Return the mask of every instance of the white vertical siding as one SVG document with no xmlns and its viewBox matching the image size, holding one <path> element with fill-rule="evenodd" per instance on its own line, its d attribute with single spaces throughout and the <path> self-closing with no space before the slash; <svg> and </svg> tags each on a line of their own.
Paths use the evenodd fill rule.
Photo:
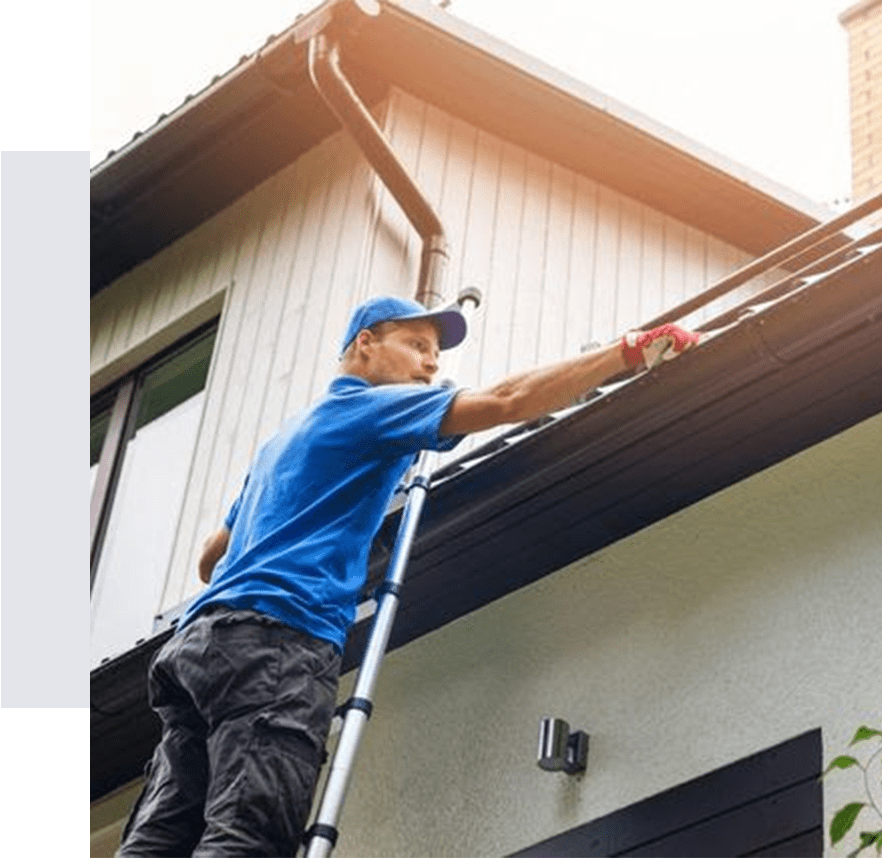
<svg viewBox="0 0 882 858">
<path fill-rule="evenodd" d="M 508 331 L 499 342 L 500 356 L 507 353 L 506 372 L 519 372 L 535 366 L 539 340 L 538 321 L 541 295 L 542 275 L 545 263 L 548 186 L 550 175 L 550 163 L 528 153 L 523 174 L 524 204 L 520 214 L 518 242 L 511 249 L 516 258 L 516 268 L 513 279 L 502 287 L 512 291 L 512 303 Z M 491 343 L 491 354 L 497 350 Z"/>
<path fill-rule="evenodd" d="M 220 524 L 230 502 L 238 491 L 250 461 L 259 445 L 289 416 L 302 408 L 325 387 L 335 371 L 340 336 L 357 291 L 363 236 L 370 219 L 369 192 L 371 177 L 365 164 L 349 139 L 340 133 L 313 150 L 254 192 L 249 220 L 252 226 L 237 260 L 227 314 L 216 352 L 217 377 L 207 394 L 205 426 L 194 459 L 193 470 L 162 607 L 175 606 L 198 587 L 193 573 L 202 539 Z"/>
<path fill-rule="evenodd" d="M 360 287 L 355 297 L 357 303 L 370 295 L 390 292 L 409 295 L 415 290 L 419 252 L 410 246 L 415 240 L 407 218 L 379 177 L 373 175 L 370 182 L 368 199 L 371 215 L 369 232 L 364 243 L 363 261 L 360 273 Z M 408 168 L 413 170 L 418 161 L 421 141 L 420 130 L 426 106 L 419 102 L 410 115 L 390 112 L 386 132 L 397 155 Z M 408 289 L 406 285 L 411 283 L 414 289 Z"/>
<path fill-rule="evenodd" d="M 552 164 L 548 189 L 543 255 L 542 289 L 537 324 L 538 337 L 535 362 L 539 365 L 553 361 L 563 353 L 576 354 L 579 346 L 566 353 L 568 300 L 570 276 L 570 249 L 573 243 L 573 227 L 575 179 L 574 174 Z"/>
<path fill-rule="evenodd" d="M 228 211 L 211 220 L 141 265 L 124 275 L 91 300 L 90 388 L 94 392 L 137 366 L 152 355 L 219 312 L 224 292 L 231 282 L 231 264 L 237 245 L 238 223 Z"/>
<path fill-rule="evenodd" d="M 476 135 L 469 189 L 469 204 L 463 219 L 463 234 L 469 238 L 463 243 L 462 252 L 452 261 L 449 292 L 454 296 L 457 284 L 461 287 L 476 285 L 486 291 L 486 285 L 490 280 L 493 266 L 499 262 L 494 256 L 493 240 L 500 195 L 500 176 L 504 144 L 497 138 L 480 131 Z M 487 315 L 482 310 L 473 317 L 471 336 L 463 346 L 464 352 L 458 372 L 458 383 L 474 388 L 478 381 L 482 351 L 490 343 L 499 341 L 489 327 Z M 484 294 L 485 306 L 488 296 Z"/>
<path fill-rule="evenodd" d="M 411 296 L 415 290 L 421 243 L 399 207 L 346 135 L 339 132 L 191 233 L 124 276 L 92 300 L 91 374 L 93 391 L 138 365 L 149 355 L 223 309 L 199 434 L 168 576 L 158 610 L 169 609 L 196 591 L 195 562 L 203 536 L 218 526 L 258 445 L 286 418 L 318 395 L 335 373 L 339 338 L 352 305 L 369 295 L 387 292 Z M 709 286 L 712 281 L 748 261 L 742 252 L 592 181 L 471 126 L 397 90 L 382 108 L 381 119 L 394 149 L 442 218 L 451 248 L 445 291 L 450 299 L 464 286 L 478 285 L 484 296 L 457 380 L 471 387 L 499 379 L 505 374 L 576 353 L 588 341 L 604 342 Z M 456 455 L 485 440 L 488 433 L 468 439 Z"/>
<path fill-rule="evenodd" d="M 593 327 L 595 321 L 592 315 L 583 312 L 595 306 L 595 279 L 594 274 L 597 269 L 598 245 L 600 230 L 600 190 L 596 184 L 581 176 L 576 176 L 574 186 L 572 226 L 572 236 L 569 254 L 567 301 L 567 332 L 564 346 L 566 354 L 574 354 L 584 346 L 597 339 Z"/>
</svg>

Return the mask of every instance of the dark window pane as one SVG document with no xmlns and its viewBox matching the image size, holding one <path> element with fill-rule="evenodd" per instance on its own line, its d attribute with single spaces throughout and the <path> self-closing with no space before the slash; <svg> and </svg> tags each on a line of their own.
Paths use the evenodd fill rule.
<svg viewBox="0 0 882 858">
<path fill-rule="evenodd" d="M 90 467 L 94 465 L 99 461 L 104 440 L 110 420 L 111 412 L 111 408 L 107 409 L 91 416 L 90 425 Z"/>
<path fill-rule="evenodd" d="M 100 459 L 102 448 L 107 432 L 117 395 L 117 390 L 115 389 L 92 398 L 90 404 L 90 467 L 96 465 Z"/>
<path fill-rule="evenodd" d="M 216 332 L 212 330 L 196 341 L 170 355 L 157 366 L 146 373 L 142 382 L 140 404 L 135 427 L 136 431 L 202 390 L 205 384 Z"/>
</svg>

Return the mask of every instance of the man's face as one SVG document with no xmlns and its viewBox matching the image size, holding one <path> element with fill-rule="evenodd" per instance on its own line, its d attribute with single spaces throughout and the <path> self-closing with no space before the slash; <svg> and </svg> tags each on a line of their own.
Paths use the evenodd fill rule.
<svg viewBox="0 0 882 858">
<path fill-rule="evenodd" d="M 373 384 L 414 383 L 430 384 L 438 369 L 439 346 L 437 328 L 429 320 L 399 321 L 388 325 L 377 334 L 371 333 L 371 338 L 364 351 L 367 361 L 364 377 Z"/>
</svg>

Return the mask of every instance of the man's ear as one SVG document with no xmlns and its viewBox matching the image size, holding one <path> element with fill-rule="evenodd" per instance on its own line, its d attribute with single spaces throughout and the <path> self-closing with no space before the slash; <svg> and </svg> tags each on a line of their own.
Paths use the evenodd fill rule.
<svg viewBox="0 0 882 858">
<path fill-rule="evenodd" d="M 372 345 L 376 340 L 377 338 L 374 332 L 366 328 L 360 330 L 356 337 L 356 341 L 357 347 L 368 346 Z"/>
</svg>

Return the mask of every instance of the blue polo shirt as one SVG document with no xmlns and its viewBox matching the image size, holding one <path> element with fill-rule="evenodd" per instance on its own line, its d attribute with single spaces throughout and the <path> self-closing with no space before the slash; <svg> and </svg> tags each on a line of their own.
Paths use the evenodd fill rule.
<svg viewBox="0 0 882 858">
<path fill-rule="evenodd" d="M 204 607 L 215 604 L 256 610 L 343 649 L 348 630 L 354 619 L 358 597 L 366 580 L 369 551 L 395 489 L 421 449 L 450 450 L 461 437 L 438 437 L 440 425 L 457 392 L 449 388 L 407 384 L 373 386 L 359 377 L 339 376 L 332 382 L 326 395 L 304 414 L 288 422 L 258 453 L 239 495 L 224 521 L 231 534 L 227 551 L 215 569 L 210 583 L 188 608 L 177 625 L 180 630 Z"/>
</svg>

